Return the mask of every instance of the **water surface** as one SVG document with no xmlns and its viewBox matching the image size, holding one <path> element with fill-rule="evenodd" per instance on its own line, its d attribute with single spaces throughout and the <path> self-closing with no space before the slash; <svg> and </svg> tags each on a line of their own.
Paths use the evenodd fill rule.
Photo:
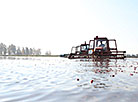
<svg viewBox="0 0 138 102">
<path fill-rule="evenodd" d="M 0 102 L 119 102 L 138 102 L 138 73 L 138 59 L 113 60 L 102 61 L 82 60 L 70 60 L 65 58 L 53 57 L 0 57 Z"/>
</svg>

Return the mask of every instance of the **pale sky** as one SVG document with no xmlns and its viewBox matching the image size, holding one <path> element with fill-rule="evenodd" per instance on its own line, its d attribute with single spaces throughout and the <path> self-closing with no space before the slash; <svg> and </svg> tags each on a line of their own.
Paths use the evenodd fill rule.
<svg viewBox="0 0 138 102">
<path fill-rule="evenodd" d="M 42 51 L 51 50 L 52 54 L 62 54 L 70 52 L 72 46 L 76 46 L 81 44 L 92 39 L 97 35 L 101 37 L 106 37 L 110 39 L 117 39 L 118 49 L 121 50 L 126 50 L 130 54 L 135 53 L 133 54 L 138 54 L 138 0 L 0 0 L 0 42 L 1 42 L 7 45 L 12 44 L 23 47 L 41 48 Z"/>
</svg>

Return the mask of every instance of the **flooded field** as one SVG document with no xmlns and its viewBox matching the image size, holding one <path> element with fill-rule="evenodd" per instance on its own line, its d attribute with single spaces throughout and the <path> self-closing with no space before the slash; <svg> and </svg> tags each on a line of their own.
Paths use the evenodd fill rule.
<svg viewBox="0 0 138 102">
<path fill-rule="evenodd" d="M 87 60 L 70 60 L 65 58 L 53 57 L 0 57 L 0 102 L 131 102 L 137 102 L 138 100 L 138 59 L 128 58 L 130 59 L 120 60 L 97 61 Z"/>
</svg>

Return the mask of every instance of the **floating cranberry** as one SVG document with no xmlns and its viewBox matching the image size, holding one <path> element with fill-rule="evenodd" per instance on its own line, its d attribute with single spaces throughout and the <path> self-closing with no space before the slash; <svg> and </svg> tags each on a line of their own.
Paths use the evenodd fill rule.
<svg viewBox="0 0 138 102">
<path fill-rule="evenodd" d="M 91 80 L 91 83 L 93 83 L 93 80 Z"/>
<path fill-rule="evenodd" d="M 110 77 L 115 77 L 115 75 L 110 75 Z"/>
<path fill-rule="evenodd" d="M 130 75 L 133 76 L 132 72 Z"/>
</svg>

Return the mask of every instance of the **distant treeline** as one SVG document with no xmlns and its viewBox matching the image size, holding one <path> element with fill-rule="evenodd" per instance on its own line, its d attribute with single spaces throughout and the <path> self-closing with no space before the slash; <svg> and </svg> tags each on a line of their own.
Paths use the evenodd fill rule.
<svg viewBox="0 0 138 102">
<path fill-rule="evenodd" d="M 13 44 L 11 44 L 8 46 L 2 43 L 0 43 L 0 55 L 41 55 L 41 49 L 37 49 L 33 48 L 24 47 L 20 48 L 22 47 L 17 47 Z"/>
<path fill-rule="evenodd" d="M 126 57 L 129 58 L 138 58 L 138 54 L 131 54 L 133 55 L 127 54 Z"/>
</svg>

